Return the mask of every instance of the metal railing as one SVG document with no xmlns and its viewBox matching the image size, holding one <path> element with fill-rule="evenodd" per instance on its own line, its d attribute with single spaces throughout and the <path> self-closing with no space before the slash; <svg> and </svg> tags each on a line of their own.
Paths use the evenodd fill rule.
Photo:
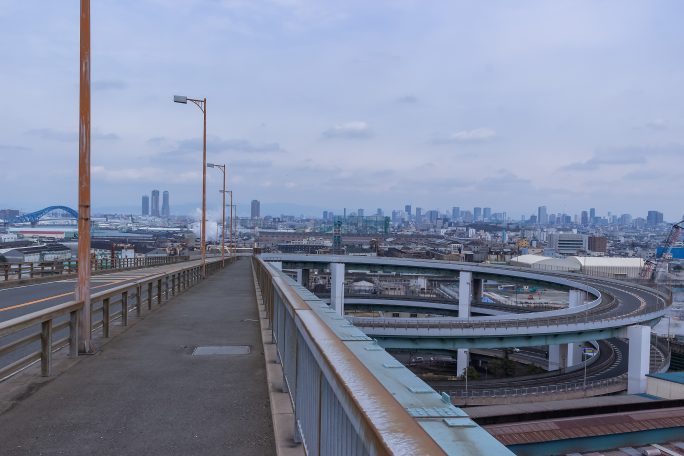
<svg viewBox="0 0 684 456">
<path fill-rule="evenodd" d="M 259 258 L 253 257 L 253 265 L 257 288 L 261 293 L 264 306 L 283 372 L 283 390 L 289 393 L 295 416 L 295 441 L 302 443 L 307 455 L 329 455 L 446 454 L 443 445 L 447 445 L 450 454 L 510 454 L 504 447 L 469 420 L 463 413 L 453 407 L 446 396 L 440 396 L 394 360 L 381 348 L 359 332 L 353 336 L 344 330 L 344 340 L 324 315 L 330 315 L 331 309 L 312 295 L 305 300 L 288 277 Z M 391 371 L 397 376 L 394 382 L 402 392 L 391 391 L 366 363 L 365 354 L 385 360 L 380 369 L 402 367 Z M 399 395 L 414 394 L 410 388 L 419 388 L 420 395 L 411 396 L 411 406 L 400 402 Z M 431 419 L 431 424 L 424 428 L 416 417 Z M 349 325 L 342 317 L 331 319 L 344 327 Z M 426 405 L 430 400 L 439 402 L 441 407 L 430 406 Z M 411 380 L 416 386 L 404 382 Z M 445 413 L 436 416 L 429 413 Z"/>
<path fill-rule="evenodd" d="M 607 379 L 598 380 L 580 381 L 570 382 L 553 385 L 543 385 L 537 386 L 488 389 L 482 389 L 450 391 L 447 393 L 454 398 L 499 398 L 525 396 L 544 396 L 556 394 L 564 394 L 579 391 L 587 391 L 610 388 L 616 388 L 618 391 L 627 388 L 627 374 L 623 374 L 619 376 Z"/>
<path fill-rule="evenodd" d="M 0 263 L 0 282 L 5 281 L 20 280 L 41 277 L 48 277 L 65 274 L 75 274 L 78 270 L 78 262 L 75 260 L 53 260 L 55 261 L 38 262 Z M 111 258 L 98 259 L 91 262 L 91 271 L 108 271 L 140 268 L 179 263 L 179 262 L 188 261 L 189 257 L 185 256 L 165 256 L 163 257 L 155 257 L 121 258 L 109 259 Z"/>
<path fill-rule="evenodd" d="M 71 301 L 8 320 L 0 323 L 0 380 L 9 376 L 37 361 L 41 363 L 41 375 L 51 376 L 53 352 L 68 346 L 70 356 L 78 356 L 78 319 L 83 307 L 83 301 Z M 154 302 L 160 306 L 167 300 L 199 282 L 201 278 L 201 264 L 196 262 L 188 266 L 179 265 L 177 269 L 149 276 L 91 295 L 91 314 L 93 318 L 93 331 L 100 330 L 105 338 L 110 337 L 113 321 L 120 319 L 120 326 L 127 326 L 130 311 L 141 317 L 144 307 L 151 311 Z M 222 268 L 221 259 L 207 261 L 206 270 L 208 275 Z M 40 342 L 40 348 L 35 347 Z"/>
</svg>

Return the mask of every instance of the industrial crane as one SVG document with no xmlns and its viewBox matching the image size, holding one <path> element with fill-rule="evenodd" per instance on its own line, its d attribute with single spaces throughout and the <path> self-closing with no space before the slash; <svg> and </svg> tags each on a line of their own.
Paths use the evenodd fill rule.
<svg viewBox="0 0 684 456">
<path fill-rule="evenodd" d="M 655 278 L 654 273 L 660 270 L 664 261 L 665 265 L 672 257 L 671 251 L 673 246 L 678 240 L 684 224 L 684 220 L 683 220 L 673 225 L 663 245 L 663 252 L 659 259 L 656 252 L 656 258 L 653 260 L 647 260 L 644 265 L 640 273 L 640 277 L 643 279 L 650 280 Z"/>
</svg>

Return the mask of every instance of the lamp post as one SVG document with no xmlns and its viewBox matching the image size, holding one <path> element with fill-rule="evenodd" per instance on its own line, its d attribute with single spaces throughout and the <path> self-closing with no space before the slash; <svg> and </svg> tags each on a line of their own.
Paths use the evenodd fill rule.
<svg viewBox="0 0 684 456">
<path fill-rule="evenodd" d="M 207 170 L 206 161 L 206 107 L 207 101 L 206 97 L 202 99 L 194 99 L 183 96 L 175 95 L 173 101 L 177 103 L 187 104 L 188 100 L 193 103 L 202 111 L 204 123 L 203 128 L 203 175 L 202 206 L 201 237 L 201 251 L 202 277 L 206 279 L 206 168 Z"/>
<path fill-rule="evenodd" d="M 211 163 L 207 163 L 206 167 L 219 169 L 223 175 L 223 188 L 222 192 L 223 197 L 222 212 L 222 224 L 221 243 L 221 247 L 222 267 L 225 267 L 225 257 L 224 253 L 225 249 L 225 224 L 226 220 L 225 213 L 225 204 L 226 182 L 226 165 L 219 165 Z"/>
<path fill-rule="evenodd" d="M 234 230 L 233 221 L 233 192 L 234 191 L 230 190 L 225 191 L 230 194 L 230 219 L 229 226 L 230 224 L 229 239 L 230 251 L 231 259 L 234 255 L 233 240 L 233 228 Z"/>
<path fill-rule="evenodd" d="M 91 55 L 90 44 L 90 0 L 81 0 L 80 13 L 80 79 L 79 102 L 79 170 L 78 193 L 78 245 L 77 249 L 78 267 L 78 280 L 75 292 L 76 300 L 84 302 L 78 322 L 78 353 L 93 353 L 91 312 L 90 301 L 90 211 L 91 202 L 90 196 L 90 146 L 91 132 L 90 59 Z"/>
</svg>

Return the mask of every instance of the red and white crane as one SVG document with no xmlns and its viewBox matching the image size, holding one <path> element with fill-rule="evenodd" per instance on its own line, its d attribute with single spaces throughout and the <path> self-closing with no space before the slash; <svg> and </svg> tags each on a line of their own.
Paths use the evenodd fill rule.
<svg viewBox="0 0 684 456">
<path fill-rule="evenodd" d="M 640 273 L 640 278 L 650 280 L 655 278 L 654 273 L 661 270 L 672 258 L 672 248 L 677 242 L 683 227 L 684 221 L 683 220 L 673 225 L 663 245 L 663 251 L 659 259 L 656 252 L 656 258 L 653 260 L 647 260 L 644 265 Z"/>
</svg>

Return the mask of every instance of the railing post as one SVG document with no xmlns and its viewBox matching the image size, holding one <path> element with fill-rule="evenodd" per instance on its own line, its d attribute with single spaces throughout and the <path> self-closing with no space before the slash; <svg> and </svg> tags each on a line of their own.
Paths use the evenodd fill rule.
<svg viewBox="0 0 684 456">
<path fill-rule="evenodd" d="M 79 310 L 75 310 L 70 313 L 69 328 L 69 357 L 78 357 L 78 334 L 79 324 L 78 326 Z"/>
<path fill-rule="evenodd" d="M 136 314 L 139 318 L 141 315 L 142 311 L 141 306 L 142 308 L 142 287 L 141 285 L 137 285 L 136 290 Z"/>
<path fill-rule="evenodd" d="M 172 274 L 171 277 L 171 295 L 174 296 L 176 295 L 176 274 Z"/>
<path fill-rule="evenodd" d="M 103 337 L 108 338 L 110 333 L 109 329 L 110 319 L 110 298 L 104 298 L 102 305 L 102 311 Z"/>
<path fill-rule="evenodd" d="M 147 292 L 148 292 L 147 301 L 148 310 L 151 310 L 152 306 L 152 305 L 153 283 L 151 282 L 148 283 Z"/>
<path fill-rule="evenodd" d="M 158 279 L 157 287 L 157 291 L 158 295 L 157 296 L 158 304 L 161 305 L 162 303 L 163 298 L 162 297 L 162 278 Z"/>
<path fill-rule="evenodd" d="M 30 273 L 30 278 L 33 278 L 34 276 L 34 263 L 30 263 L 30 270 L 29 275 Z"/>
<path fill-rule="evenodd" d="M 22 276 L 22 273 L 23 263 L 19 263 L 18 266 L 18 280 L 20 280 Z"/>
<path fill-rule="evenodd" d="M 48 320 L 41 323 L 41 375 L 44 377 L 50 376 L 52 368 L 52 320 Z"/>
<path fill-rule="evenodd" d="M 127 326 L 128 322 L 128 293 L 129 292 L 126 291 L 122 292 L 121 303 L 122 325 L 123 326 Z"/>
</svg>

